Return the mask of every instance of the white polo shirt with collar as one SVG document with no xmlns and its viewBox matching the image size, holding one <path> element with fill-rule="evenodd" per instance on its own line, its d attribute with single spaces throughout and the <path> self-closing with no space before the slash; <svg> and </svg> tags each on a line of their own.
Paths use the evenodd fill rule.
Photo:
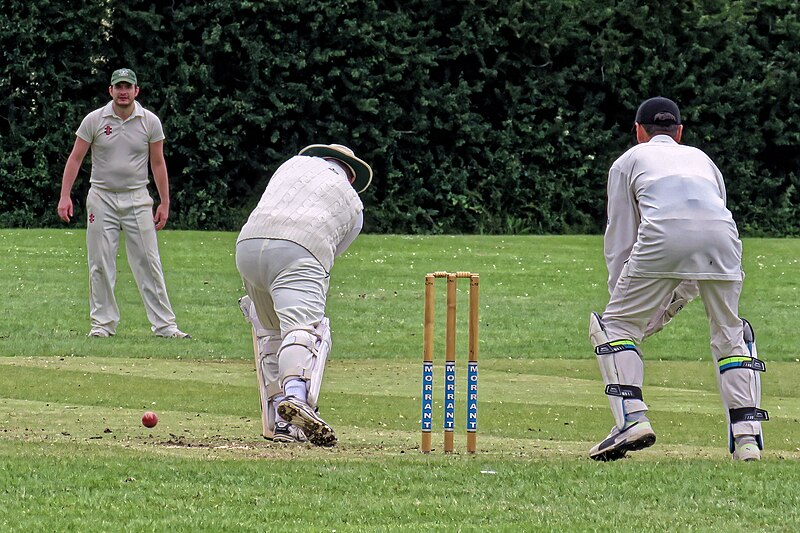
<svg viewBox="0 0 800 533">
<path fill-rule="evenodd" d="M 93 187 L 115 192 L 131 191 L 147 186 L 148 180 L 149 145 L 165 138 L 160 120 L 155 114 L 141 106 L 138 102 L 134 102 L 134 111 L 131 116 L 124 120 L 114 113 L 112 101 L 106 105 L 88 114 L 82 122 L 76 133 L 78 137 L 91 144 L 92 166 L 90 182 Z"/>
</svg>

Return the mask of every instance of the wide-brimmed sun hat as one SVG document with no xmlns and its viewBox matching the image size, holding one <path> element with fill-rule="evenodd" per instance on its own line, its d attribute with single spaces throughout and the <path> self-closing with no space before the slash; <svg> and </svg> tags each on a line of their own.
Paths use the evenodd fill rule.
<svg viewBox="0 0 800 533">
<path fill-rule="evenodd" d="M 349 167 L 355 177 L 352 182 L 352 185 L 357 192 L 360 193 L 367 189 L 372 180 L 373 172 L 371 168 L 367 163 L 355 156 L 354 151 L 344 145 L 336 144 L 314 144 L 305 147 L 299 153 L 299 155 L 336 159 Z"/>
</svg>

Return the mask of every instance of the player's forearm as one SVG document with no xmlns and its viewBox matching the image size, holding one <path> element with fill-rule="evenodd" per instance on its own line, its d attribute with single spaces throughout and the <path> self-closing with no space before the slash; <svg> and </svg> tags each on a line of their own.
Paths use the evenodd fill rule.
<svg viewBox="0 0 800 533">
<path fill-rule="evenodd" d="M 81 163 L 81 161 L 70 156 L 68 159 L 63 172 L 60 196 L 62 198 L 70 198 L 72 188 L 77 178 Z"/>
<path fill-rule="evenodd" d="M 154 165 L 152 169 L 154 181 L 159 196 L 159 200 L 162 205 L 169 205 L 170 201 L 169 185 L 167 169 L 165 164 L 160 165 Z"/>
</svg>

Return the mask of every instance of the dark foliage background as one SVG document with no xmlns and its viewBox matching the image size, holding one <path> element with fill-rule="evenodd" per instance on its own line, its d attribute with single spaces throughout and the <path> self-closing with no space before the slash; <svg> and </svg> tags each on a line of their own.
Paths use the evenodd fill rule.
<svg viewBox="0 0 800 533">
<path fill-rule="evenodd" d="M 606 169 L 633 141 L 630 129 L 637 104 L 644 98 L 663 94 L 680 102 L 686 126 L 684 142 L 698 146 L 714 158 L 726 177 L 730 207 L 745 235 L 800 235 L 798 208 L 800 27 L 795 1 L 678 0 L 673 2 L 546 0 L 366 0 L 162 2 L 139 0 L 108 4 L 89 0 L 3 0 L 0 21 L 0 226 L 59 226 L 55 211 L 63 168 L 81 118 L 106 102 L 110 71 L 125 65 L 134 69 L 140 78 L 140 102 L 161 116 L 168 137 L 165 146 L 172 190 L 172 228 L 239 229 L 278 164 L 307 144 L 335 142 L 348 145 L 374 166 L 376 178 L 364 197 L 367 208 L 366 231 L 404 233 L 572 233 L 601 231 L 604 218 Z M 90 168 L 88 156 L 73 193 L 80 221 Z"/>
</svg>

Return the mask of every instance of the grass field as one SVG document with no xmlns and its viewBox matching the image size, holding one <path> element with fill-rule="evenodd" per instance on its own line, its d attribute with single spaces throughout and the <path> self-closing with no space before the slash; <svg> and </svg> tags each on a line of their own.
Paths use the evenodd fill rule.
<svg viewBox="0 0 800 533">
<path fill-rule="evenodd" d="M 89 339 L 84 233 L 79 230 L 1 230 L 0 293 L 5 294 L 0 336 L 0 531 L 797 531 L 800 527 L 800 405 L 797 324 L 800 241 L 784 239 L 745 239 L 746 282 L 740 310 L 756 327 L 761 358 L 767 361 L 763 405 L 773 419 L 764 425 L 767 447 L 762 463 L 733 464 L 727 452 L 724 421 L 708 347 L 708 327 L 700 302 L 693 303 L 663 332 L 644 343 L 646 398 L 658 440 L 655 446 L 616 463 L 598 464 L 586 458 L 587 448 L 606 435 L 613 422 L 586 331 L 588 312 L 603 309 L 607 296 L 601 237 L 361 236 L 333 269 L 329 300 L 334 346 L 322 394 L 321 413 L 336 429 L 341 443 L 332 449 L 274 444 L 261 439 L 250 332 L 236 304 L 243 291 L 233 260 L 235 233 L 161 232 L 161 251 L 169 292 L 181 328 L 193 335 L 193 341 L 153 338 L 124 256 L 119 260 L 117 294 L 123 320 L 114 339 Z M 433 433 L 434 454 L 419 453 L 420 388 L 424 273 L 435 270 L 469 270 L 481 273 L 479 453 L 465 454 L 463 366 L 459 365 L 456 454 L 441 454 L 442 432 Z M 438 352 L 443 345 L 444 285 L 437 299 Z M 160 423 L 149 431 L 138 423 L 143 411 L 158 411 Z M 459 356 L 464 360 L 467 327 L 460 322 Z M 441 386 L 436 389 L 435 424 L 441 424 Z M 459 292 L 460 311 L 466 316 L 466 284 Z M 435 371 L 441 385 L 441 354 Z"/>
</svg>

